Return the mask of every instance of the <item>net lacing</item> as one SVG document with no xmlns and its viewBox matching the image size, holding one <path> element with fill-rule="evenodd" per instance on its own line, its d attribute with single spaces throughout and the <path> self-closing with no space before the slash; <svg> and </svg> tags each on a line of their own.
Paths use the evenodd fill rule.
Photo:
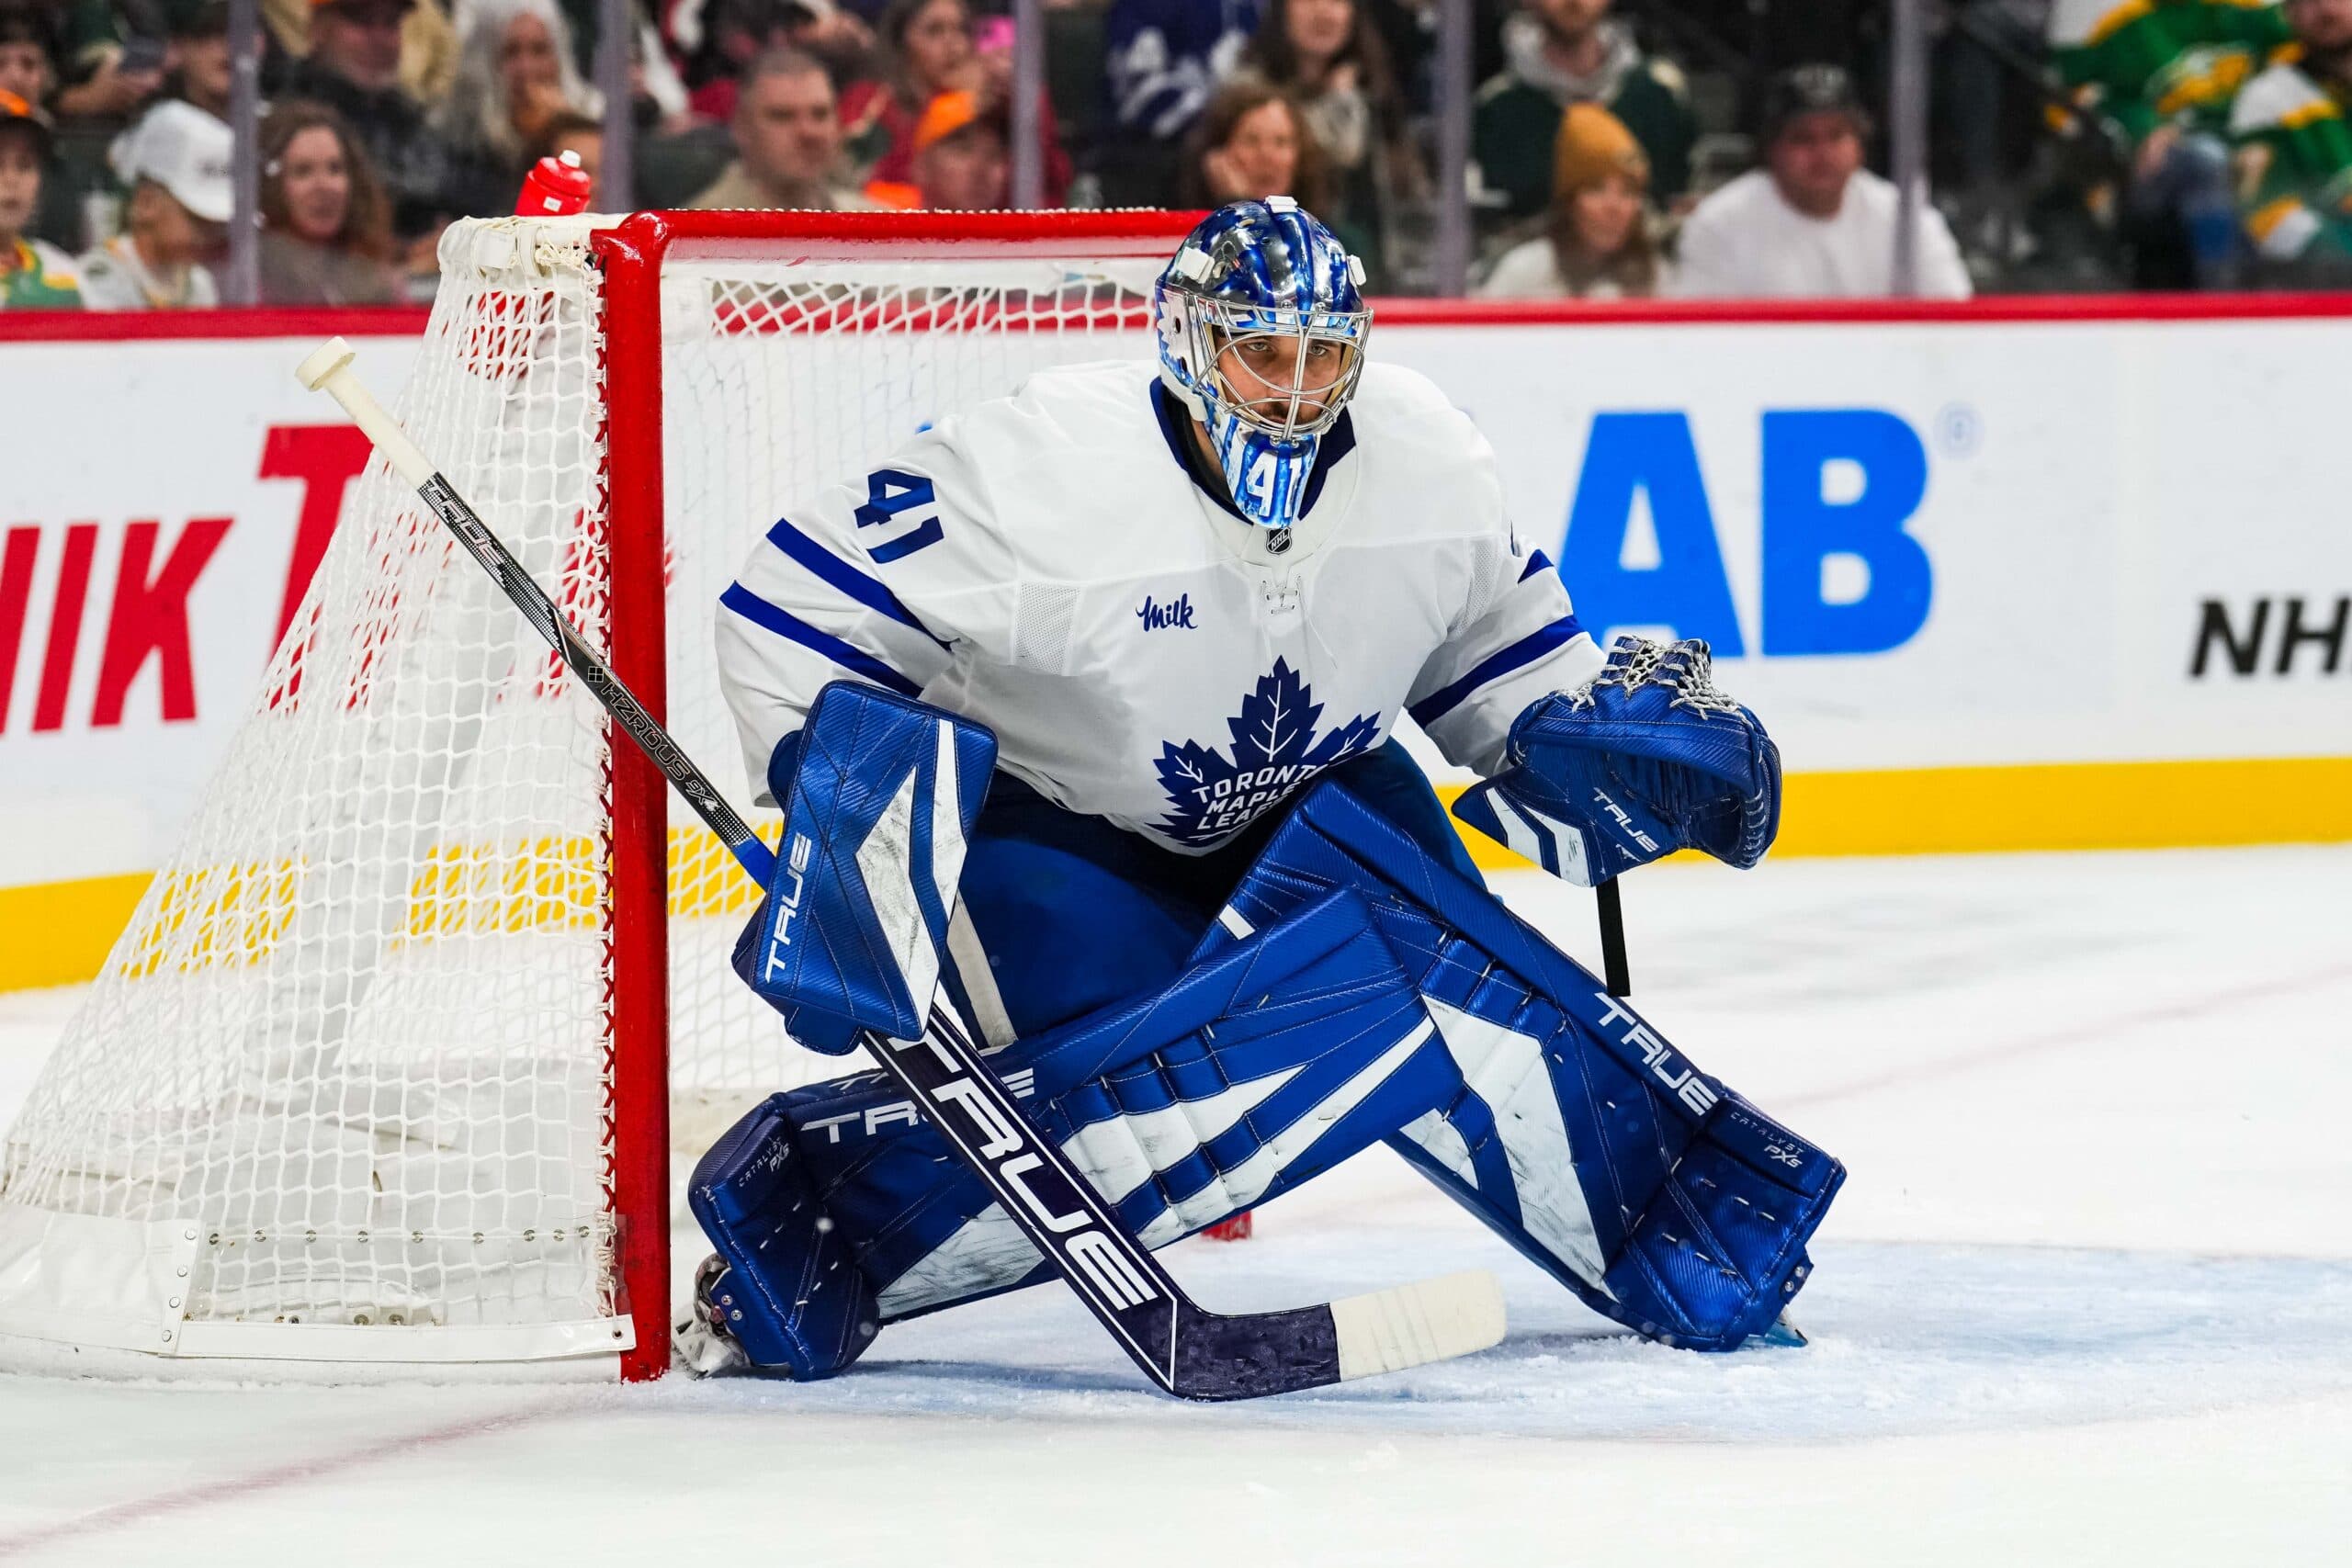
<svg viewBox="0 0 2352 1568">
<path fill-rule="evenodd" d="M 1657 685 L 1671 691 L 1670 705 L 1702 716 L 1743 717 L 1743 706 L 1713 682 L 1711 649 L 1702 638 L 1665 642 L 1623 634 L 1612 642 L 1605 666 L 1591 680 L 1567 695 L 1572 705 L 1581 710 L 1594 707 L 1598 689 L 1612 685 L 1630 696 L 1645 686 Z"/>
</svg>

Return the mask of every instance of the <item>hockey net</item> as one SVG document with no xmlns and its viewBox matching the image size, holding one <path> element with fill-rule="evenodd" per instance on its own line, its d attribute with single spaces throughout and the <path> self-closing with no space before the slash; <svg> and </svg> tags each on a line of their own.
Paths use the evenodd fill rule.
<svg viewBox="0 0 2352 1568">
<path fill-rule="evenodd" d="M 648 1377 L 667 1364 L 673 1143 L 684 1162 L 757 1096 L 842 1069 L 799 1049 L 728 971 L 727 952 L 757 892 L 397 477 L 371 462 L 225 760 L 0 1150 L 0 1360 L 152 1371 L 164 1364 L 514 1365 Z M 1053 364 L 1148 354 L 1148 285 L 1185 226 L 1175 215 L 679 215 L 460 223 L 442 243 L 442 289 L 396 416 L 642 698 L 743 808 L 751 797 L 711 651 L 715 604 L 759 535 L 817 485 L 856 479 L 903 438 Z"/>
</svg>

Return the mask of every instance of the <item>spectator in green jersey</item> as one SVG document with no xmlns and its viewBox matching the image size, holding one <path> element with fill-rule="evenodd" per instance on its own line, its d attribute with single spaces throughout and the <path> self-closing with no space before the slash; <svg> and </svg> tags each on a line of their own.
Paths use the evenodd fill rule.
<svg viewBox="0 0 2352 1568">
<path fill-rule="evenodd" d="M 1608 17 L 1610 0 L 1522 0 L 1522 7 L 1503 24 L 1507 67 L 1479 87 L 1475 104 L 1472 150 L 1482 187 L 1501 205 L 1495 216 L 1516 221 L 1545 211 L 1551 195 L 1553 152 L 1563 112 L 1573 102 L 1597 103 L 1631 130 L 1648 161 L 1654 198 L 1671 207 L 1687 188 L 1696 126 L 1680 72 L 1668 62 L 1643 56 L 1627 28 Z"/>
<path fill-rule="evenodd" d="M 81 300 L 72 262 L 59 250 L 26 233 L 39 205 L 51 130 L 44 113 L 17 93 L 0 89 L 0 309 L 79 307 Z"/>
<path fill-rule="evenodd" d="M 2186 246 L 2188 278 L 2201 288 L 2227 288 L 2239 281 L 2242 258 L 2235 198 L 2230 183 L 2227 130 L 2233 100 L 2261 68 L 2268 52 L 2290 39 L 2279 7 L 2234 0 L 2057 0 L 2052 8 L 2049 36 L 2059 72 L 2086 108 L 2111 118 L 2133 143 L 2132 168 L 2122 196 L 2123 220 L 2137 239 L 2176 231 Z"/>
<path fill-rule="evenodd" d="M 61 30 L 58 62 L 62 84 L 53 93 L 50 106 L 61 120 L 118 124 L 135 118 L 161 88 L 167 49 L 159 17 L 142 17 L 139 28 L 129 28 L 109 0 L 73 0 L 50 6 Z"/>
<path fill-rule="evenodd" d="M 2352 101 L 2352 0 L 2287 0 L 2283 9 L 2297 39 L 2235 99 L 2231 124 L 2239 191 L 2249 237 L 2261 261 L 2264 280 L 2298 286 L 2343 288 L 2352 284 L 2352 126 L 2346 123 L 2346 106 Z"/>
</svg>

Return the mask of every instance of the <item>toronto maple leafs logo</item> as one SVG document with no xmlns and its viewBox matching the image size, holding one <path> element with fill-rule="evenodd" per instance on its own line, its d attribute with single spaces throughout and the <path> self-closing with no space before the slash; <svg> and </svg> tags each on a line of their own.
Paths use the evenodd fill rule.
<svg viewBox="0 0 2352 1568">
<path fill-rule="evenodd" d="M 1168 836 L 1188 845 L 1209 847 L 1239 830 L 1321 771 L 1363 751 L 1378 738 L 1379 716 L 1361 715 L 1329 734 L 1317 738 L 1315 728 L 1324 709 L 1313 701 L 1311 689 L 1279 658 L 1269 675 L 1260 678 L 1238 716 L 1227 721 L 1233 743 L 1231 756 L 1194 741 L 1165 743 L 1156 769 L 1173 809 L 1158 826 Z"/>
</svg>

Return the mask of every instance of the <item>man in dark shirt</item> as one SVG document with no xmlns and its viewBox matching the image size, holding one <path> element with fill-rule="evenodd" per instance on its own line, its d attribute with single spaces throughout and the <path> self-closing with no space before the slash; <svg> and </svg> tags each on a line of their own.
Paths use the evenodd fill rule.
<svg viewBox="0 0 2352 1568">
<path fill-rule="evenodd" d="M 429 234 L 449 216 L 446 197 L 447 152 L 426 125 L 424 110 L 399 84 L 402 23 L 413 0 L 313 0 L 310 55 L 290 67 L 277 98 L 316 100 L 336 110 L 346 120 L 392 199 L 394 232 L 405 243 Z"/>
</svg>

